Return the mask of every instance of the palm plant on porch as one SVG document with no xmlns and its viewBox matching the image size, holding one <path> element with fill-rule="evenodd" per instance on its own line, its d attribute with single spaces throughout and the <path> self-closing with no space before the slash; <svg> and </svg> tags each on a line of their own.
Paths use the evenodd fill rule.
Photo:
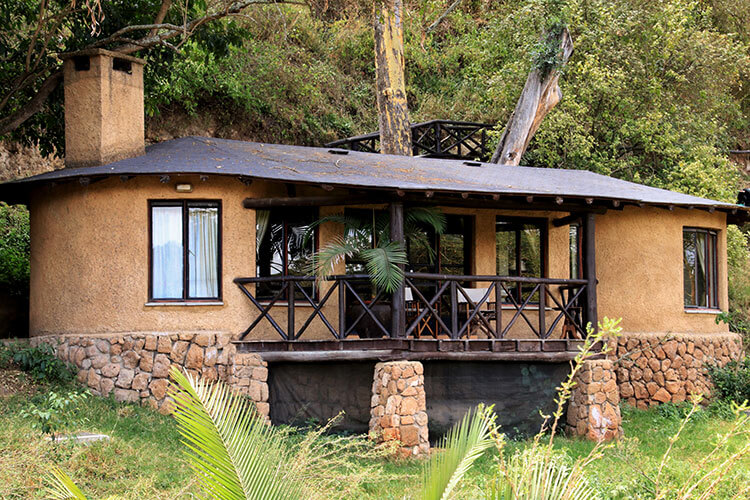
<svg viewBox="0 0 750 500">
<path fill-rule="evenodd" d="M 386 293 L 392 293 L 402 284 L 404 277 L 403 265 L 408 263 L 406 246 L 404 242 L 391 240 L 390 227 L 391 222 L 388 212 L 376 210 L 350 212 L 322 217 L 310 226 L 305 237 L 312 238 L 315 227 L 328 222 L 340 224 L 344 227 L 343 235 L 332 239 L 313 255 L 311 270 L 320 281 L 334 274 L 337 265 L 347 260 L 361 263 L 375 288 Z M 416 245 L 433 261 L 436 255 L 425 230 L 433 232 L 438 235 L 444 233 L 446 226 L 446 217 L 439 209 L 431 207 L 409 207 L 404 210 L 404 235 L 411 245 Z"/>
</svg>

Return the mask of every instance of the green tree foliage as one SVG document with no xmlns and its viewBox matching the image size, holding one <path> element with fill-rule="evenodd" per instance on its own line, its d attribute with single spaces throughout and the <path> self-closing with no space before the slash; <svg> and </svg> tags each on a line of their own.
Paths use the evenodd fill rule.
<svg viewBox="0 0 750 500">
<path fill-rule="evenodd" d="M 726 150 L 736 146 L 738 140 L 732 133 L 745 118 L 739 88 L 747 84 L 748 41 L 734 33 L 725 33 L 714 23 L 714 11 L 708 2 L 677 0 L 656 3 L 624 0 L 567 1 L 567 12 L 575 49 L 560 83 L 564 96 L 557 108 L 547 117 L 521 163 L 535 166 L 585 169 L 625 179 L 733 202 L 739 177 L 726 158 Z M 473 12 L 465 10 L 454 14 L 447 25 L 426 40 L 416 40 L 412 32 L 407 62 L 416 115 L 436 117 L 440 110 L 451 117 L 505 123 L 538 54 L 538 37 L 548 22 L 544 15 L 552 1 L 488 2 Z M 430 82 L 441 81 L 439 88 Z"/>
<path fill-rule="evenodd" d="M 164 70 L 146 67 L 146 111 L 156 119 L 151 120 L 153 133 L 158 135 L 165 123 L 160 116 L 187 113 L 191 122 L 210 117 L 216 125 L 211 128 L 212 135 L 247 138 L 268 142 L 317 145 L 376 127 L 372 70 L 372 39 L 367 25 L 360 21 L 353 21 L 354 28 L 340 23 L 328 25 L 311 17 L 300 8 L 280 7 L 255 7 L 252 17 L 242 20 L 244 37 L 227 45 L 226 51 L 219 53 L 200 39 L 193 40 L 183 47 L 183 56 L 174 58 Z M 183 129 L 176 128 L 165 130 L 170 135 L 185 134 Z M 184 121 L 179 121 L 176 127 L 184 127 Z"/>
<path fill-rule="evenodd" d="M 10 206 L 0 201 L 0 285 L 14 295 L 25 296 L 28 292 L 30 243 L 29 222 L 29 214 L 24 206 Z"/>
<path fill-rule="evenodd" d="M 44 84 L 47 79 L 61 68 L 60 53 L 78 50 L 105 39 L 125 26 L 152 24 L 163 0 L 96 0 L 81 2 L 65 0 L 4 0 L 0 2 L 0 83 L 0 119 L 9 116 L 25 106 Z M 9 138 L 29 144 L 38 142 L 45 153 L 64 150 L 63 91 L 59 85 L 46 101 L 42 112 L 36 113 L 21 126 L 10 133 Z M 220 56 L 226 55 L 229 46 L 243 39 L 247 33 L 232 19 L 225 19 L 219 22 L 207 23 L 190 36 L 207 51 Z M 191 0 L 174 4 L 165 17 L 164 22 L 180 26 L 184 21 L 201 17 L 216 6 L 217 0 Z M 148 50 L 147 82 L 154 79 L 153 73 L 167 74 L 177 54 L 165 46 Z M 123 46 L 123 42 L 113 42 L 102 47 L 113 49 Z M 139 32 L 133 32 L 133 39 L 138 39 Z M 141 30 L 140 36 L 148 31 Z"/>
</svg>

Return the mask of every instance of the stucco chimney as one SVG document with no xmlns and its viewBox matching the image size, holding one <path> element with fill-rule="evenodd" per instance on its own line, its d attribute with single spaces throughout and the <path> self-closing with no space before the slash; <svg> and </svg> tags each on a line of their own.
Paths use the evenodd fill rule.
<svg viewBox="0 0 750 500">
<path fill-rule="evenodd" d="M 90 49 L 63 55 L 65 123 L 65 163 L 67 167 L 83 167 L 100 165 L 145 153 L 143 89 L 143 68 L 145 60 L 101 49 Z"/>
</svg>

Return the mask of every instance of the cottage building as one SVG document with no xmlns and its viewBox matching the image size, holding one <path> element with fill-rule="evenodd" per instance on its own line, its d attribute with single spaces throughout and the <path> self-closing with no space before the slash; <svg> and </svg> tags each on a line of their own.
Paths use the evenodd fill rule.
<svg viewBox="0 0 750 500">
<path fill-rule="evenodd" d="M 394 156 L 334 149 L 265 144 L 190 136 L 144 147 L 142 60 L 96 49 L 65 57 L 66 165 L 64 169 L 0 185 L 0 200 L 27 203 L 31 214 L 30 335 L 38 341 L 55 342 L 59 355 L 80 367 L 80 379 L 99 393 L 164 407 L 167 369 L 175 363 L 203 376 L 226 381 L 248 394 L 275 423 L 328 417 L 346 409 L 345 426 L 374 430 L 400 439 L 411 453 L 427 448 L 427 430 L 438 433 L 477 402 L 493 403 L 507 429 L 533 424 L 539 408 L 548 406 L 590 324 L 603 317 L 622 318 L 623 336 L 616 340 L 618 363 L 602 359 L 587 368 L 567 419 L 577 432 L 597 436 L 617 434 L 620 398 L 641 407 L 659 402 L 684 400 L 690 392 L 710 391 L 703 372 L 704 362 L 725 363 L 740 352 L 740 338 L 715 318 L 728 307 L 726 225 L 747 220 L 747 208 L 649 187 L 583 171 L 514 167 L 467 161 Z M 320 217 L 342 213 L 374 218 L 387 212 L 392 240 L 404 242 L 408 255 L 404 285 L 390 295 L 373 288 L 359 261 L 343 260 L 330 278 L 317 283 L 308 270 L 312 254 L 343 234 L 337 223 L 314 224 Z M 404 232 L 404 215 L 412 207 L 436 207 L 446 216 L 446 229 L 440 235 L 425 228 Z"/>
</svg>

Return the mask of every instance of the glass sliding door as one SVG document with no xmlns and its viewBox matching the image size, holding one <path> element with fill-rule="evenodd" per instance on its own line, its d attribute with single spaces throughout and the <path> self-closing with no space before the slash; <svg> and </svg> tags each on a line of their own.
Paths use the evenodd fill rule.
<svg viewBox="0 0 750 500">
<path fill-rule="evenodd" d="M 545 277 L 545 259 L 547 239 L 547 219 L 527 219 L 499 217 L 496 220 L 496 275 L 501 276 Z M 509 289 L 509 292 L 515 301 L 520 302 L 526 300 L 527 296 L 535 286 L 519 284 Z M 538 298 L 532 298 L 533 302 L 537 302 Z"/>
</svg>

